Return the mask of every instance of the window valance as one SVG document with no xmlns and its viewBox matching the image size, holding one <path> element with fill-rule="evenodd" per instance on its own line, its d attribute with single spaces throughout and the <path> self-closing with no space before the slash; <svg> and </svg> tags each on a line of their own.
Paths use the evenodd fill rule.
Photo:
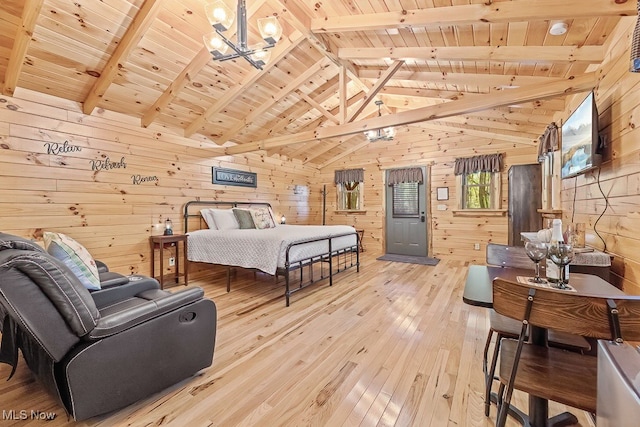
<svg viewBox="0 0 640 427">
<path fill-rule="evenodd" d="M 388 180 L 387 184 L 390 186 L 400 183 L 409 183 L 416 182 L 420 184 L 424 183 L 422 168 L 412 168 L 392 169 L 388 171 Z"/>
<path fill-rule="evenodd" d="M 555 122 L 551 122 L 547 127 L 544 133 L 540 136 L 539 140 L 538 155 L 538 161 L 539 163 L 543 162 L 545 158 L 547 153 L 555 151 L 559 149 L 559 137 L 558 135 L 559 131 L 557 126 Z"/>
<path fill-rule="evenodd" d="M 482 155 L 464 158 L 458 158 L 455 160 L 454 175 L 464 175 L 479 172 L 498 172 L 502 170 L 503 166 L 503 153 L 498 153 L 499 154 Z"/>
<path fill-rule="evenodd" d="M 338 170 L 335 171 L 335 184 L 345 184 L 351 182 L 364 182 L 364 169 L 360 169 Z"/>
</svg>

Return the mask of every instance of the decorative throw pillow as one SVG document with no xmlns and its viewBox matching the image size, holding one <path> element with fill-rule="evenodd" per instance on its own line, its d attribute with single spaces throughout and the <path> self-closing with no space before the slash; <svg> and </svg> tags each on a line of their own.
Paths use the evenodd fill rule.
<svg viewBox="0 0 640 427">
<path fill-rule="evenodd" d="M 101 290 L 98 270 L 95 261 L 86 248 L 70 237 L 60 233 L 48 232 L 44 232 L 43 236 L 46 248 L 48 253 L 62 262 L 67 265 L 85 287 L 90 290 Z"/>
<path fill-rule="evenodd" d="M 218 229 L 214 219 L 213 213 L 213 209 L 201 209 L 200 212 L 201 215 L 210 230 L 216 230 Z"/>
<path fill-rule="evenodd" d="M 218 230 L 227 230 L 238 229 L 240 228 L 232 209 L 212 209 L 214 219 Z"/>
<path fill-rule="evenodd" d="M 239 229 L 256 229 L 252 216 L 251 211 L 244 209 L 232 208 L 233 212 L 239 225 Z"/>
<path fill-rule="evenodd" d="M 261 208 L 259 209 L 255 209 L 251 210 L 251 214 L 256 228 L 259 229 L 266 229 L 275 227 L 275 223 L 270 213 L 268 208 Z"/>
</svg>

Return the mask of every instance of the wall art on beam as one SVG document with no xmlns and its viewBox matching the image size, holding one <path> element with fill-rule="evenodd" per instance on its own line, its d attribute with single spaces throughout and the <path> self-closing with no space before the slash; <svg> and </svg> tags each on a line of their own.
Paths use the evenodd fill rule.
<svg viewBox="0 0 640 427">
<path fill-rule="evenodd" d="M 255 173 L 223 168 L 212 167 L 212 183 L 215 184 L 239 186 L 255 188 L 257 187 L 257 174 Z"/>
</svg>

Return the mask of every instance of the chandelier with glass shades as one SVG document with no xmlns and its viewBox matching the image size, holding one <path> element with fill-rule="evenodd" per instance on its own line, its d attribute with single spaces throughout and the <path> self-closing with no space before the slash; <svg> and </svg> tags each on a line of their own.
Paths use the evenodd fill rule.
<svg viewBox="0 0 640 427">
<path fill-rule="evenodd" d="M 203 37 L 204 42 L 215 60 L 224 61 L 240 57 L 244 58 L 256 68 L 262 70 L 262 67 L 268 63 L 271 53 L 268 49 L 274 47 L 282 34 L 282 29 L 276 17 L 261 18 L 257 20 L 259 31 L 265 43 L 250 47 L 247 43 L 247 21 L 245 0 L 238 0 L 236 13 L 229 9 L 222 0 L 208 1 L 205 7 L 206 15 L 215 31 Z M 232 25 L 237 15 L 237 44 L 233 42 L 223 35 Z"/>
<path fill-rule="evenodd" d="M 366 138 L 371 142 L 380 141 L 386 141 L 393 140 L 396 133 L 394 127 L 388 127 L 386 128 L 366 131 L 365 134 Z M 375 103 L 378 107 L 378 117 L 382 116 L 381 115 L 381 106 L 383 102 L 379 100 L 376 100 Z"/>
</svg>

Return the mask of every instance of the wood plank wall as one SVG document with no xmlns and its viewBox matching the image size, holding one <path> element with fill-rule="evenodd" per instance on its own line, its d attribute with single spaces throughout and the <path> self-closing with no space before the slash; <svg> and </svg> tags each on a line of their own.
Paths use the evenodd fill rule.
<svg viewBox="0 0 640 427">
<path fill-rule="evenodd" d="M 457 136 L 447 137 L 442 134 L 432 134 L 426 129 L 411 126 L 399 129 L 395 139 L 389 142 L 376 142 L 367 147 L 323 168 L 321 172 L 321 182 L 327 185 L 327 223 L 345 223 L 365 230 L 364 244 L 366 249 L 384 253 L 384 171 L 391 168 L 419 166 L 427 167 L 429 177 L 427 184 L 431 241 L 430 256 L 466 262 L 484 263 L 486 244 L 490 242 L 507 244 L 508 239 L 506 214 L 495 216 L 458 216 L 451 211 L 457 207 L 456 181 L 453 171 L 455 158 L 494 153 L 504 153 L 505 166 L 502 176 L 502 208 L 507 208 L 507 175 L 510 165 L 536 163 L 538 147 L 470 136 Z M 336 191 L 333 182 L 334 169 L 365 168 L 364 199 L 365 214 L 336 214 Z M 449 187 L 449 201 L 436 201 L 436 187 Z M 437 210 L 437 205 L 445 205 L 448 209 L 444 211 Z M 474 250 L 474 243 L 480 243 L 480 250 Z"/>
<path fill-rule="evenodd" d="M 203 139 L 188 139 L 160 127 L 141 128 L 138 120 L 118 114 L 97 110 L 90 116 L 82 115 L 80 104 L 24 90 L 17 90 L 15 98 L 0 96 L 0 231 L 36 239 L 46 230 L 66 233 L 87 247 L 94 257 L 103 260 L 116 272 L 150 274 L 148 237 L 152 234 L 162 234 L 164 220 L 170 217 L 177 233 L 183 230 L 182 212 L 184 203 L 199 198 L 205 200 L 268 201 L 277 215 L 285 214 L 291 223 L 308 223 L 320 213 L 310 209 L 308 186 L 317 179 L 317 169 L 295 162 L 253 154 L 213 159 L 210 143 Z M 212 165 L 257 173 L 257 189 L 212 184 Z M 108 160 L 122 166 L 92 171 L 92 160 Z M 154 178 L 150 181 L 133 184 L 132 175 Z M 304 186 L 301 194 L 294 194 L 294 185 Z M 48 148 L 54 149 L 56 143 L 59 151 L 48 154 Z M 67 140 L 67 152 L 61 148 Z"/>
<path fill-rule="evenodd" d="M 182 230 L 181 211 L 185 202 L 197 198 L 270 201 L 277 214 L 286 214 L 289 223 L 321 223 L 322 187 L 327 189 L 327 223 L 347 223 L 365 229 L 365 247 L 383 253 L 384 196 L 383 177 L 384 169 L 407 166 L 427 166 L 430 177 L 428 183 L 431 235 L 430 256 L 470 262 L 483 262 L 486 242 L 507 243 L 507 216 L 480 217 L 454 216 L 456 196 L 452 162 L 457 157 L 500 152 L 505 153 L 502 199 L 505 208 L 507 197 L 507 170 L 510 165 L 535 163 L 535 147 L 481 138 L 435 134 L 417 126 L 400 129 L 396 140 L 353 153 L 319 170 L 301 163 L 254 154 L 214 159 L 205 139 L 187 139 L 163 128 L 141 129 L 138 120 L 105 111 L 97 111 L 91 116 L 84 116 L 76 103 L 19 89 L 14 98 L 0 96 L 0 230 L 28 237 L 38 237 L 44 229 L 65 232 L 87 246 L 94 256 L 106 260 L 116 271 L 149 274 L 148 238 L 154 226 L 171 217 L 177 230 Z M 600 71 L 603 77 L 596 91 L 601 128 L 610 143 L 611 159 L 601 167 L 600 183 L 610 205 L 598 223 L 597 230 L 607 244 L 606 250 L 614 255 L 614 278 L 627 292 L 640 294 L 640 246 L 636 231 L 640 228 L 640 168 L 637 160 L 640 149 L 636 112 L 640 106 L 639 76 L 628 72 L 630 37 L 635 19 L 631 16 L 613 37 L 609 58 Z M 562 182 L 563 220 L 587 223 L 587 244 L 604 249 L 603 243 L 594 231 L 594 225 L 606 205 L 599 189 L 596 172 Z M 334 169 L 365 167 L 365 213 L 360 216 L 335 213 Z M 220 166 L 258 172 L 258 189 L 214 186 L 211 182 L 211 166 Z M 107 159 L 118 164 L 123 157 L 127 167 L 92 172 L 90 161 Z M 78 152 L 47 154 L 46 143 L 64 144 L 64 140 L 83 149 Z M 450 199 L 446 202 L 434 200 L 436 187 L 449 187 Z M 577 95 L 556 120 L 564 119 L 584 96 Z M 131 176 L 156 176 L 159 180 L 134 185 Z M 294 194 L 294 185 L 303 185 L 301 194 Z M 447 211 L 437 211 L 437 204 L 446 204 Z M 577 189 L 574 214 L 573 205 L 574 185 Z M 481 243 L 481 250 L 474 250 L 473 243 Z"/>
<path fill-rule="evenodd" d="M 562 199 L 563 223 L 571 222 L 572 214 L 575 222 L 584 222 L 587 228 L 586 239 L 588 245 L 605 250 L 614 256 L 613 267 L 613 281 L 628 293 L 640 294 L 640 199 L 640 114 L 640 74 L 629 72 L 631 37 L 636 17 L 628 17 L 618 27 L 616 33 L 612 34 L 611 48 L 601 70 L 601 80 L 595 92 L 599 115 L 600 134 L 605 136 L 608 146 L 608 155 L 600 170 L 563 181 Z M 567 118 L 583 98 L 585 94 L 576 96 L 567 104 L 568 108 L 562 118 Z M 609 202 L 607 208 L 604 194 Z M 575 211 L 574 206 L 574 187 L 575 191 Z"/>
</svg>

